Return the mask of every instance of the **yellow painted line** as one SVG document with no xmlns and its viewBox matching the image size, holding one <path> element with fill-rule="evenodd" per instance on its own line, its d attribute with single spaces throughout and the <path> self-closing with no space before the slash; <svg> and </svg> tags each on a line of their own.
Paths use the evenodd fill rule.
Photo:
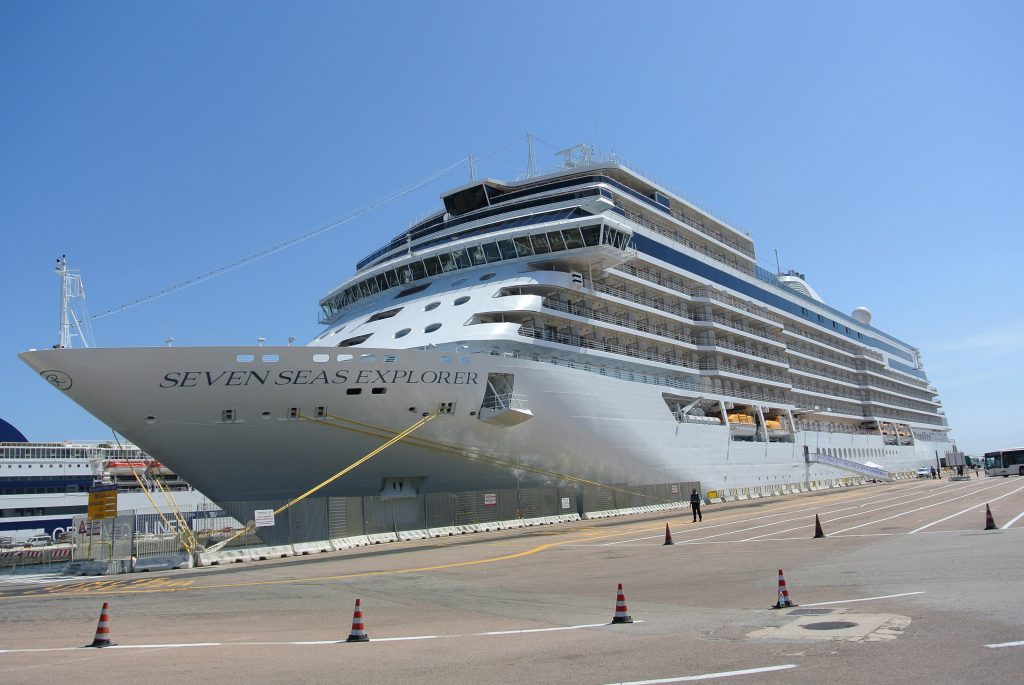
<svg viewBox="0 0 1024 685">
<path fill-rule="evenodd" d="M 338 575 L 201 585 L 195 581 L 160 578 L 128 581 L 115 580 L 90 582 L 85 586 L 49 586 L 44 592 L 22 593 L 16 595 L 0 596 L 0 600 L 44 596 L 138 594 L 238 588 L 313 583 L 318 582 L 401 574 L 422 573 L 508 561 L 533 555 L 555 547 L 574 544 L 585 541 L 625 536 L 647 531 L 662 529 L 662 521 L 653 526 L 631 526 L 627 529 L 601 534 L 594 533 L 599 527 L 588 529 L 585 535 L 562 541 L 546 543 L 521 552 L 480 559 L 406 569 L 358 572 Z M 847 492 L 828 497 L 829 501 L 844 500 L 854 497 L 859 493 Z M 800 503 L 795 502 L 784 505 L 772 507 L 773 511 L 805 506 L 807 502 Z M 741 518 L 745 512 L 716 517 L 716 521 Z M 577 529 L 563 531 L 565 535 L 576 534 Z M 681 512 L 680 516 L 689 515 L 689 512 Z M 164 585 L 164 587 L 150 587 L 154 585 Z"/>
</svg>

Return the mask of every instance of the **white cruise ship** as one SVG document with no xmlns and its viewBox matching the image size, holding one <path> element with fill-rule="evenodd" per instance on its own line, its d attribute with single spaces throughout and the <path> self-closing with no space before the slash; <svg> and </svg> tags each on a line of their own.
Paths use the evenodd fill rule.
<svg viewBox="0 0 1024 685">
<path fill-rule="evenodd" d="M 897 471 L 933 464 L 950 448 L 946 418 L 915 347 L 871 326 L 867 309 L 848 315 L 827 306 L 798 274 L 777 275 L 757 266 L 752 238 L 614 159 L 596 163 L 588 154 L 554 173 L 514 181 L 476 180 L 443 194 L 443 207 L 358 262 L 356 273 L 320 299 L 322 332 L 305 346 L 258 346 L 55 349 L 25 352 L 20 357 L 65 395 L 176 471 L 216 502 L 279 502 L 301 494 L 428 415 L 432 420 L 318 493 L 325 496 L 406 495 L 560 481 L 641 485 L 700 481 L 704 490 L 798 483 L 846 476 L 851 462 Z"/>
</svg>

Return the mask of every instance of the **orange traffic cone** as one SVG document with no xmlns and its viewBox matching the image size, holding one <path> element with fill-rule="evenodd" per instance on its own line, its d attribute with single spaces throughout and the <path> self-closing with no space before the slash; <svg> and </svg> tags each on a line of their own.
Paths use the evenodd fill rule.
<svg viewBox="0 0 1024 685">
<path fill-rule="evenodd" d="M 776 605 L 769 608 L 777 609 L 793 607 L 797 606 L 790 598 L 788 590 L 782 569 L 779 570 L 778 585 L 778 597 Z"/>
<path fill-rule="evenodd" d="M 634 621 L 628 613 L 628 609 L 626 605 L 623 590 L 623 586 L 619 582 L 618 587 L 615 613 L 611 624 L 631 623 Z"/>
<path fill-rule="evenodd" d="M 345 642 L 362 642 L 369 641 L 364 625 L 360 599 L 356 599 L 352 623 L 351 633 Z"/>
<path fill-rule="evenodd" d="M 94 640 L 88 647 L 93 647 L 100 648 L 114 645 L 110 639 L 110 624 L 109 607 L 108 603 L 104 602 L 101 611 L 95 635 Z"/>
<path fill-rule="evenodd" d="M 993 530 L 997 529 L 992 513 L 988 504 L 986 504 L 986 525 L 984 530 Z"/>
<path fill-rule="evenodd" d="M 826 537 L 822 529 L 819 517 L 816 513 L 815 520 L 815 530 L 814 539 Z"/>
<path fill-rule="evenodd" d="M 664 545 L 674 545 L 670 531 L 668 522 L 666 523 L 665 532 L 665 538 Z"/>
</svg>

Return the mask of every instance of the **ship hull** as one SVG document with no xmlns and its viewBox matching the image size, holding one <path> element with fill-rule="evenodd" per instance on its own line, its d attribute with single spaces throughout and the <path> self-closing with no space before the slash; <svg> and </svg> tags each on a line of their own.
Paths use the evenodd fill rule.
<svg viewBox="0 0 1024 685">
<path fill-rule="evenodd" d="M 804 446 L 812 452 L 832 448 L 859 454 L 893 472 L 931 463 L 944 446 L 921 441 L 905 446 L 883 446 L 882 436 L 797 431 L 788 442 L 732 441 L 727 426 L 676 422 L 661 395 L 673 389 L 649 383 L 609 377 L 581 367 L 503 355 L 446 353 L 434 350 L 355 349 L 341 355 L 336 349 L 307 347 L 172 347 L 109 349 L 57 349 L 26 352 L 19 356 L 64 394 L 163 463 L 219 504 L 286 501 L 321 483 L 442 406 L 445 410 L 408 436 L 324 488 L 317 496 L 362 496 L 386 493 L 388 488 L 426 493 L 549 484 L 563 480 L 639 484 L 700 481 L 704 489 L 751 487 L 845 477 L 850 473 L 804 460 Z M 514 426 L 482 420 L 481 411 L 489 373 L 514 374 L 515 392 L 527 401 L 530 414 Z"/>
</svg>

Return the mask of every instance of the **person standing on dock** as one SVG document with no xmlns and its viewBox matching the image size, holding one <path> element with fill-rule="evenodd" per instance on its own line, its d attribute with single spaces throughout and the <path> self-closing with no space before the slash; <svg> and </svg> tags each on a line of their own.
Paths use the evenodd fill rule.
<svg viewBox="0 0 1024 685">
<path fill-rule="evenodd" d="M 693 515 L 693 522 L 702 521 L 701 506 L 701 500 L 697 489 L 693 489 L 690 498 L 690 503 Z"/>
</svg>

